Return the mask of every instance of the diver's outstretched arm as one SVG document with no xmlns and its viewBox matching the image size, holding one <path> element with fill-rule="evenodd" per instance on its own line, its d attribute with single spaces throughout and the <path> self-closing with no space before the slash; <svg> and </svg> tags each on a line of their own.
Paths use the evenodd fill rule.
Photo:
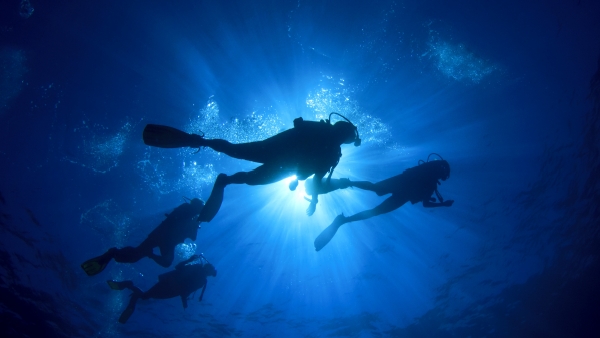
<svg viewBox="0 0 600 338">
<path fill-rule="evenodd" d="M 442 206 L 449 207 L 453 205 L 454 200 L 447 200 L 443 202 L 439 203 L 435 203 L 430 201 L 431 200 L 424 200 L 422 203 L 425 208 L 442 207 Z"/>
</svg>

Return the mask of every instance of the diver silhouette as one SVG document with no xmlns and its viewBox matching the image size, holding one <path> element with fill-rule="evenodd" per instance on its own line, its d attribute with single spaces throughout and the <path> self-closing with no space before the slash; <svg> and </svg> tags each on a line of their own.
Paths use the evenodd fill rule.
<svg viewBox="0 0 600 338">
<path fill-rule="evenodd" d="M 239 172 L 229 176 L 223 173 L 219 174 L 204 208 L 198 219 L 201 222 L 210 222 L 220 209 L 224 196 L 224 188 L 230 184 L 264 185 L 274 183 L 294 175 L 296 179 L 289 184 L 290 190 L 295 190 L 299 180 L 304 180 L 314 174 L 315 189 L 318 190 L 324 176 L 329 172 L 328 179 L 342 156 L 341 145 L 353 143 L 358 147 L 361 142 L 357 128 L 345 117 L 336 113 L 331 113 L 327 121 L 305 121 L 301 118 L 295 118 L 294 127 L 261 141 L 237 144 L 233 144 L 223 139 L 206 139 L 201 135 L 189 134 L 171 127 L 150 124 L 145 127 L 143 137 L 145 144 L 156 147 L 169 148 L 189 147 L 193 148 L 208 147 L 234 158 L 260 163 L 261 165 L 249 172 Z M 310 216 L 315 212 L 318 201 L 318 194 L 314 194 L 306 213 Z M 330 116 L 335 114 L 342 117 L 347 121 L 339 121 L 332 125 Z"/>
<path fill-rule="evenodd" d="M 197 232 L 199 225 L 196 219 L 203 208 L 204 204 L 199 198 L 194 198 L 188 203 L 184 203 L 173 210 L 170 214 L 166 214 L 166 219 L 150 233 L 146 239 L 137 247 L 111 248 L 104 254 L 86 261 L 80 265 L 89 277 L 97 274 L 104 270 L 108 263 L 113 259 L 117 262 L 122 263 L 134 263 L 145 257 L 149 257 L 163 267 L 169 267 L 174 259 L 174 251 L 176 246 L 181 243 L 187 238 L 195 241 L 197 236 Z M 153 248 L 158 247 L 160 251 L 160 256 L 153 253 Z"/>
<path fill-rule="evenodd" d="M 347 217 L 342 214 L 338 215 L 334 220 L 314 241 L 316 251 L 320 251 L 333 237 L 342 224 L 363 220 L 393 211 L 399 208 L 409 201 L 413 204 L 420 202 L 427 208 L 444 206 L 449 207 L 453 205 L 453 200 L 444 200 L 436 186 L 441 184 L 439 180 L 446 181 L 451 173 L 449 163 L 441 158 L 438 154 L 430 154 L 427 162 L 420 161 L 418 166 L 406 169 L 402 174 L 374 183 L 367 181 L 351 181 L 347 179 L 332 179 L 330 185 L 321 185 L 318 191 L 313 191 L 311 186 L 307 184 L 307 192 L 322 194 L 328 193 L 332 191 L 349 187 L 354 187 L 375 192 L 379 196 L 393 194 L 374 208 Z M 440 160 L 429 161 L 431 155 L 439 156 Z M 431 197 L 435 193 L 439 201 L 437 204 L 435 198 Z"/>
<path fill-rule="evenodd" d="M 134 312 L 138 299 L 166 299 L 180 296 L 184 310 L 188 306 L 187 302 L 190 295 L 198 289 L 203 288 L 199 298 L 201 302 L 206 289 L 208 276 L 216 277 L 217 273 L 215 267 L 211 264 L 201 255 L 194 255 L 176 265 L 175 270 L 157 276 L 159 281 L 146 292 L 141 291 L 138 287 L 134 286 L 133 282 L 129 280 L 125 281 L 120 281 L 108 280 L 107 282 L 110 288 L 114 290 L 123 290 L 127 288 L 133 292 L 126 308 L 122 313 L 119 319 L 119 323 L 125 323 Z M 207 263 L 189 264 L 199 258 L 200 257 Z"/>
</svg>

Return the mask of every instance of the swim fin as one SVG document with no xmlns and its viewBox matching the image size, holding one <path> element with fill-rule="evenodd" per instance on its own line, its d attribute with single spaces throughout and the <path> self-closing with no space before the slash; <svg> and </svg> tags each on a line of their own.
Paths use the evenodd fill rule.
<svg viewBox="0 0 600 338">
<path fill-rule="evenodd" d="M 144 144 L 151 146 L 163 148 L 180 148 L 185 147 L 198 148 L 202 146 L 204 140 L 202 136 L 194 134 L 190 134 L 175 128 L 167 126 L 151 124 L 149 124 L 144 128 L 143 135 Z"/>
<path fill-rule="evenodd" d="M 331 225 L 321 232 L 317 238 L 315 239 L 314 244 L 316 251 L 320 251 L 323 247 L 329 243 L 334 236 L 341 225 L 344 224 L 345 217 L 341 214 L 336 217 Z"/>
<path fill-rule="evenodd" d="M 122 313 L 120 316 L 118 321 L 123 324 L 127 322 L 127 321 L 133 313 L 135 309 L 138 297 L 135 293 L 132 295 L 127 307 L 126 308 Z"/>
<path fill-rule="evenodd" d="M 92 276 L 102 272 L 113 257 L 116 248 L 112 248 L 104 254 L 100 256 L 92 258 L 81 264 L 82 268 L 88 276 Z"/>
</svg>

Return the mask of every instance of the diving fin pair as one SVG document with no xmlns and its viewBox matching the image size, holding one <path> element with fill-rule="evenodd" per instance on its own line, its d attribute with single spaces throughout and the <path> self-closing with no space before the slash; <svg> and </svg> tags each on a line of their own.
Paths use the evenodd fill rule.
<svg viewBox="0 0 600 338">
<path fill-rule="evenodd" d="M 143 135 L 144 144 L 151 146 L 163 148 L 180 148 L 184 147 L 199 148 L 204 144 L 203 136 L 195 134 L 190 134 L 175 128 L 167 126 L 151 124 L 149 124 L 144 128 Z"/>
<path fill-rule="evenodd" d="M 107 280 L 107 283 L 111 289 L 116 290 L 120 290 L 129 289 L 133 291 L 133 293 L 127 306 L 120 316 L 118 321 L 123 324 L 126 323 L 133 313 L 138 299 L 142 294 L 141 290 L 134 286 L 133 282 L 130 280 L 123 281 Z"/>
<path fill-rule="evenodd" d="M 345 218 L 343 214 L 339 214 L 334 220 L 333 223 L 320 233 L 318 237 L 315 239 L 314 244 L 316 251 L 320 251 L 324 246 L 328 244 L 335 235 L 340 226 L 345 223 Z"/>
<path fill-rule="evenodd" d="M 104 254 L 100 256 L 92 258 L 81 264 L 82 268 L 88 276 L 93 276 L 103 271 L 106 267 L 113 257 L 117 249 L 116 248 L 112 248 Z"/>
</svg>

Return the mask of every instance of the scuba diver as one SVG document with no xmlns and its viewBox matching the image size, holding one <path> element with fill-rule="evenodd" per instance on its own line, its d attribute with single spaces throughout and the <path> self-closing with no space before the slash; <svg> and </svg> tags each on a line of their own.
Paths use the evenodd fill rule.
<svg viewBox="0 0 600 338">
<path fill-rule="evenodd" d="M 197 198 L 194 198 L 176 208 L 169 214 L 165 214 L 166 218 L 160 225 L 156 227 L 140 245 L 136 247 L 130 246 L 120 249 L 114 247 L 109 249 L 105 254 L 92 258 L 80 265 L 89 277 L 97 274 L 104 270 L 108 263 L 113 259 L 117 262 L 122 263 L 133 263 L 138 261 L 144 257 L 149 257 L 163 267 L 169 267 L 174 259 L 174 252 L 175 248 L 178 244 L 183 243 L 186 238 L 190 238 L 194 242 L 196 239 L 199 225 L 196 219 L 203 209 L 204 205 L 203 201 Z M 153 248 L 158 247 L 160 251 L 160 256 L 153 253 Z"/>
<path fill-rule="evenodd" d="M 162 274 L 158 276 L 158 282 L 145 293 L 136 287 L 131 280 L 121 281 L 108 280 L 107 282 L 110 288 L 114 290 L 123 290 L 127 288 L 133 292 L 126 308 L 122 313 L 119 319 L 119 323 L 125 323 L 133 313 L 138 299 L 166 299 L 180 296 L 184 310 L 188 306 L 187 302 L 190 295 L 198 289 L 203 288 L 198 301 L 202 301 L 203 296 L 206 289 L 208 276 L 216 277 L 217 271 L 214 266 L 207 261 L 202 255 L 194 255 L 176 265 L 175 270 Z M 189 264 L 201 257 L 200 263 L 194 264 Z M 206 263 L 201 263 L 203 259 Z"/>
<path fill-rule="evenodd" d="M 201 222 L 210 222 L 218 212 L 223 200 L 225 187 L 230 184 L 264 185 L 274 183 L 294 175 L 298 178 L 289 185 L 290 190 L 295 190 L 299 180 L 304 180 L 313 174 L 315 178 L 313 181 L 317 191 L 324 177 L 329 171 L 329 180 L 342 155 L 341 145 L 353 143 L 359 147 L 361 142 L 356 126 L 345 117 L 337 113 L 331 113 L 326 121 L 304 121 L 301 117 L 294 120 L 294 127 L 261 141 L 237 144 L 233 144 L 225 140 L 219 139 L 205 139 L 203 135 L 189 134 L 171 127 L 149 124 L 144 128 L 143 137 L 145 144 L 152 146 L 164 148 L 172 148 L 187 147 L 194 148 L 207 147 L 234 158 L 246 160 L 263 164 L 249 172 L 239 172 L 229 176 L 223 173 L 219 174 L 204 208 L 197 220 Z M 318 194 L 314 194 L 306 213 L 310 216 L 315 212 L 318 201 Z M 346 120 L 331 124 L 331 115 L 337 115 Z"/>
<path fill-rule="evenodd" d="M 442 159 L 440 155 L 434 153 L 429 155 L 427 162 L 420 160 L 418 166 L 407 169 L 401 174 L 376 183 L 365 181 L 351 181 L 347 179 L 332 180 L 330 185 L 321 185 L 320 190 L 314 191 L 307 183 L 307 189 L 313 194 L 324 194 L 339 189 L 344 189 L 348 187 L 354 187 L 375 192 L 379 196 L 393 194 L 373 209 L 363 211 L 347 217 L 342 214 L 338 215 L 330 225 L 315 239 L 314 244 L 316 251 L 320 251 L 333 237 L 341 225 L 348 223 L 366 219 L 393 211 L 399 208 L 409 201 L 413 204 L 420 202 L 427 208 L 444 206 L 449 207 L 453 205 L 453 200 L 444 200 L 436 186 L 441 184 L 439 180 L 446 181 L 450 174 L 450 167 L 448 162 Z M 437 155 L 441 160 L 430 160 L 431 155 Z M 434 192 L 440 202 L 436 203 L 436 198 L 431 197 Z"/>
</svg>

